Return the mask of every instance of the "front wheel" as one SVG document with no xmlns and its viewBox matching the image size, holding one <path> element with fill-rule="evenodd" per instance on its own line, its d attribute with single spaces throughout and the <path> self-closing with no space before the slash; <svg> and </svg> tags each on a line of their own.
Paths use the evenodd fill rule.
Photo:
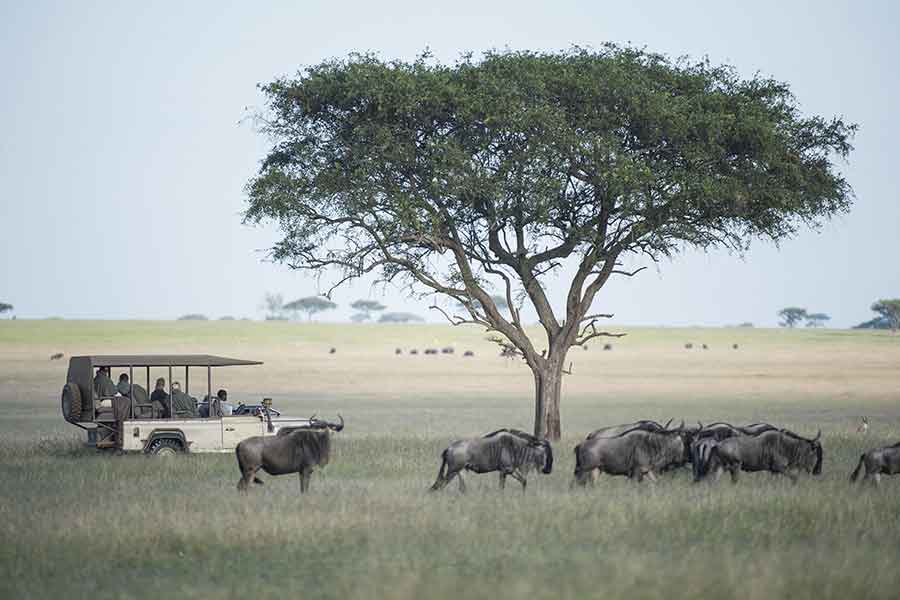
<svg viewBox="0 0 900 600">
<path fill-rule="evenodd" d="M 152 442 L 149 447 L 147 453 L 152 455 L 167 456 L 173 456 L 184 451 L 183 447 L 180 441 L 170 438 L 160 438 Z"/>
</svg>

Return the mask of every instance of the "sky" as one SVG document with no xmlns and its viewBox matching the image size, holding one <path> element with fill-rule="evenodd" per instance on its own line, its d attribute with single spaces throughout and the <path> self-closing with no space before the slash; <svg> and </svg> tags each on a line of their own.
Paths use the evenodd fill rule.
<svg viewBox="0 0 900 600">
<path fill-rule="evenodd" d="M 257 85 L 327 59 L 370 50 L 387 59 L 411 59 L 427 48 L 442 62 L 453 62 L 462 52 L 495 49 L 561 50 L 575 45 L 599 47 L 604 42 L 630 43 L 673 56 L 688 55 L 734 65 L 744 76 L 760 73 L 789 83 L 804 113 L 843 117 L 860 125 L 849 161 L 838 166 L 856 191 L 855 207 L 818 231 L 806 230 L 777 247 L 757 241 L 742 258 L 723 252 L 687 252 L 629 279 L 611 280 L 595 299 L 594 310 L 613 313 L 622 325 L 714 326 L 748 322 L 775 327 L 779 308 L 796 305 L 831 315 L 833 327 L 849 327 L 873 316 L 868 307 L 879 297 L 900 297 L 900 248 L 896 142 L 900 137 L 895 98 L 900 97 L 900 9 L 895 1 L 620 2 L 405 2 L 57 2 L 0 0 L 0 254 L 0 301 L 14 304 L 19 318 L 171 319 L 186 313 L 259 318 L 265 292 L 282 293 L 287 301 L 326 290 L 326 280 L 265 261 L 265 250 L 278 239 L 274 228 L 243 226 L 244 185 L 254 175 L 268 147 L 249 116 L 265 106 Z M 393 310 L 415 312 L 435 322 L 442 317 L 399 288 L 378 288 L 363 280 L 333 294 L 340 307 L 320 320 L 348 320 L 352 300 L 373 297 Z M 550 297 L 562 303 L 566 273 L 546 281 Z"/>
</svg>

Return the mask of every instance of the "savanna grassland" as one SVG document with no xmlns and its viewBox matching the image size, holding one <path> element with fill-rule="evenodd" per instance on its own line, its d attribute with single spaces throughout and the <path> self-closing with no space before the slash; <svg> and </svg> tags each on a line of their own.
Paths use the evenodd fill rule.
<svg viewBox="0 0 900 600">
<path fill-rule="evenodd" d="M 452 439 L 505 427 L 532 428 L 532 379 L 524 364 L 503 360 L 479 330 L 444 326 L 366 326 L 241 322 L 83 322 L 0 320 L 0 597 L 9 598 L 695 598 L 900 598 L 900 477 L 884 480 L 880 489 L 850 487 L 847 477 L 864 449 L 900 440 L 900 337 L 880 332 L 729 329 L 631 329 L 605 353 L 600 343 L 570 352 L 574 372 L 564 380 L 563 440 L 555 444 L 556 460 L 552 475 L 532 474 L 524 496 L 512 482 L 502 494 L 493 475 L 466 475 L 469 493 L 461 497 L 454 483 L 439 495 L 425 492 L 437 473 L 439 452 Z M 210 353 L 263 360 L 263 366 L 219 370 L 212 381 L 237 401 L 273 396 L 277 408 L 294 415 L 344 416 L 348 427 L 334 438 L 332 464 L 313 479 L 311 493 L 301 498 L 296 477 L 264 477 L 267 484 L 245 497 L 236 494 L 237 470 L 233 455 L 191 455 L 168 459 L 100 454 L 82 447 L 83 432 L 61 420 L 57 402 L 67 362 L 47 360 L 54 351 L 69 355 L 100 353 Z M 797 485 L 765 474 L 744 474 L 740 482 L 692 485 L 687 469 L 642 486 L 620 478 L 603 478 L 594 490 L 569 491 L 575 443 L 593 428 L 644 418 L 682 420 L 770 421 L 810 436 L 822 429 L 825 459 L 822 478 L 803 477 Z M 455 355 L 423 356 L 423 348 L 453 345 Z M 860 414 L 871 418 L 868 436 L 854 432 Z"/>
</svg>

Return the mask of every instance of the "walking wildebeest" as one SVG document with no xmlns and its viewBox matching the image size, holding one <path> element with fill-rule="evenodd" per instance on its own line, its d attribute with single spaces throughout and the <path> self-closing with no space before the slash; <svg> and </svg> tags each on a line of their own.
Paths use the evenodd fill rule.
<svg viewBox="0 0 900 600">
<path fill-rule="evenodd" d="M 865 474 L 862 481 L 872 480 L 874 485 L 879 485 L 881 474 L 890 475 L 900 473 L 900 442 L 894 445 L 870 450 L 861 455 L 859 462 L 856 468 L 852 473 L 850 477 L 850 482 L 856 482 L 861 470 L 865 465 Z"/>
<path fill-rule="evenodd" d="M 625 475 L 640 482 L 646 474 L 651 481 L 655 481 L 657 473 L 669 467 L 683 464 L 685 452 L 683 439 L 679 429 L 659 431 L 648 431 L 640 429 L 634 429 L 613 437 L 592 436 L 574 448 L 576 462 L 573 484 L 584 486 L 590 479 L 593 484 L 592 471 L 597 470 L 613 475 Z"/>
<path fill-rule="evenodd" d="M 244 492 L 251 481 L 257 484 L 263 483 L 255 474 L 261 469 L 271 475 L 298 473 L 301 487 L 301 494 L 308 490 L 312 472 L 315 467 L 328 465 L 330 457 L 330 431 L 342 431 L 344 424 L 343 418 L 339 415 L 340 423 L 336 424 L 312 418 L 309 427 L 292 428 L 280 430 L 276 436 L 256 436 L 245 439 L 238 443 L 235 452 L 241 474 L 241 478 L 237 486 L 238 490 Z"/>
<path fill-rule="evenodd" d="M 671 418 L 664 426 L 653 420 L 641 420 L 630 423 L 604 427 L 595 430 L 588 434 L 585 439 L 590 439 L 594 437 L 613 437 L 621 434 L 625 432 L 637 429 L 645 431 L 655 432 L 666 431 L 672 420 Z"/>
<path fill-rule="evenodd" d="M 766 431 L 756 436 L 742 435 L 725 439 L 719 442 L 711 449 L 708 469 L 715 470 L 717 480 L 723 470 L 728 470 L 735 484 L 738 480 L 738 475 L 741 470 L 750 472 L 765 471 L 787 475 L 793 483 L 797 481 L 797 472 L 802 470 L 817 475 L 821 474 L 823 455 L 822 447 L 820 442 L 821 430 L 814 439 L 808 439 L 786 430 Z"/>
<path fill-rule="evenodd" d="M 530 470 L 540 469 L 543 474 L 551 474 L 553 461 L 552 448 L 548 442 L 522 431 L 514 429 L 501 429 L 480 437 L 454 441 L 441 453 L 442 461 L 435 483 L 430 487 L 431 491 L 439 490 L 446 486 L 454 477 L 458 478 L 460 492 L 465 493 L 465 486 L 461 473 L 464 470 L 480 473 L 499 471 L 500 488 L 504 490 L 506 477 L 511 476 L 521 483 L 524 493 L 527 483 L 525 476 Z"/>
</svg>

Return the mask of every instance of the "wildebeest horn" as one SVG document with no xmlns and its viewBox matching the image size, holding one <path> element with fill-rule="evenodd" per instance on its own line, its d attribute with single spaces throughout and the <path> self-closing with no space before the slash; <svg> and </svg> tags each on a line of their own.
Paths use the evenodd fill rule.
<svg viewBox="0 0 900 600">
<path fill-rule="evenodd" d="M 664 426 L 663 429 L 668 430 L 669 426 L 671 423 L 673 419 L 671 417 Z"/>
<path fill-rule="evenodd" d="M 701 421 L 700 423 L 699 419 L 697 422 L 700 430 L 701 429 L 702 430 L 704 426 L 703 425 Z"/>
<path fill-rule="evenodd" d="M 816 436 L 812 441 L 814 441 L 814 442 L 819 440 L 821 436 L 821 430 L 818 430 L 818 432 Z"/>
<path fill-rule="evenodd" d="M 335 431 L 341 431 L 344 427 L 344 422 L 343 418 L 339 413 L 338 416 L 341 424 L 337 424 L 329 423 L 329 427 Z"/>
</svg>

